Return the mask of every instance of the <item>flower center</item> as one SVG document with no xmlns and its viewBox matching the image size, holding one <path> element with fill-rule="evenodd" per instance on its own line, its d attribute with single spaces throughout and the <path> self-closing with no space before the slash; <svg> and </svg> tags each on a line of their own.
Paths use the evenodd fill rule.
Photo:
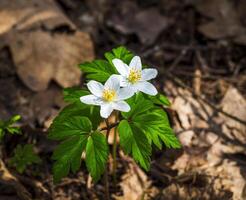
<svg viewBox="0 0 246 200">
<path fill-rule="evenodd" d="M 109 89 L 104 89 L 102 95 L 103 100 L 109 102 L 113 101 L 116 97 L 116 93 L 115 90 Z"/>
<path fill-rule="evenodd" d="M 129 82 L 133 84 L 137 82 L 141 79 L 141 70 L 131 69 L 129 73 L 128 80 Z"/>
</svg>

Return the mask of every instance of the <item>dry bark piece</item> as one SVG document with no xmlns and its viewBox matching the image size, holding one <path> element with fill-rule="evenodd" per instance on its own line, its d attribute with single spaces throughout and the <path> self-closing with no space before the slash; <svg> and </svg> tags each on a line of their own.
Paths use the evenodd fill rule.
<svg viewBox="0 0 246 200">
<path fill-rule="evenodd" d="M 199 31 L 208 37 L 213 39 L 217 39 L 232 38 L 234 42 L 244 45 L 246 45 L 246 27 L 243 25 L 240 14 L 241 14 L 239 7 L 245 7 L 246 1 L 238 1 L 237 4 L 232 1 L 228 0 L 208 0 L 204 1 L 200 0 L 199 1 L 195 1 L 194 5 L 199 12 L 204 15 L 208 17 L 212 18 L 212 21 L 201 25 L 198 28 Z"/>
<path fill-rule="evenodd" d="M 36 0 L 31 1 L 25 0 L 17 0 L 13 1 L 0 2 L 0 20 L 5 17 L 12 22 L 6 25 L 6 20 L 0 21 L 0 33 L 4 34 L 11 51 L 17 70 L 17 72 L 21 79 L 28 87 L 34 91 L 38 91 L 45 90 L 51 80 L 54 80 L 63 87 L 70 87 L 79 83 L 81 74 L 80 70 L 76 67 L 78 63 L 94 59 L 93 44 L 88 34 L 76 30 L 74 24 L 62 13 L 53 0 L 46 0 L 42 1 Z M 65 27 L 68 33 L 56 31 L 60 27 Z"/>
</svg>

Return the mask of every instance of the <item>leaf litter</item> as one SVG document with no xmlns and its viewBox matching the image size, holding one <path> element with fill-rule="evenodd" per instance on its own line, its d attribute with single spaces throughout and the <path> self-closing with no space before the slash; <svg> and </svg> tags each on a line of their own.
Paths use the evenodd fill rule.
<svg viewBox="0 0 246 200">
<path fill-rule="evenodd" d="M 210 0 L 202 1 L 195 1 L 194 5 L 197 10 L 203 15 L 210 18 L 209 22 L 202 23 L 198 28 L 199 31 L 208 37 L 212 39 L 230 39 L 239 44 L 246 45 L 246 26 L 244 21 L 245 19 L 245 14 L 246 2 L 242 0 L 238 1 L 224 0 L 215 0 L 217 1 Z M 242 11 L 244 8 L 244 12 Z"/>
<path fill-rule="evenodd" d="M 34 91 L 40 91 L 46 89 L 51 80 L 55 80 L 61 87 L 68 87 L 79 84 L 81 75 L 80 70 L 76 66 L 78 63 L 90 60 L 94 58 L 94 52 L 92 42 L 88 34 L 77 30 L 75 25 L 66 17 L 53 1 L 49 0 L 41 1 L 36 0 L 32 1 L 25 0 L 23 1 L 17 0 L 19 1 L 2 1 L 0 4 L 0 30 L 7 44 L 10 48 L 17 72 L 20 78 L 25 84 L 29 88 Z M 65 31 L 59 31 L 59 29 L 63 30 Z"/>
<path fill-rule="evenodd" d="M 159 11 L 155 8 L 141 9 L 132 1 L 123 1 L 118 5 L 118 9 L 110 15 L 113 15 L 107 20 L 108 25 L 114 28 L 121 33 L 128 35 L 131 34 L 135 34 L 139 37 L 140 41 L 144 44 L 151 44 L 155 41 L 162 31 L 168 28 L 168 26 L 172 24 L 172 20 L 166 17 L 161 15 Z"/>
</svg>

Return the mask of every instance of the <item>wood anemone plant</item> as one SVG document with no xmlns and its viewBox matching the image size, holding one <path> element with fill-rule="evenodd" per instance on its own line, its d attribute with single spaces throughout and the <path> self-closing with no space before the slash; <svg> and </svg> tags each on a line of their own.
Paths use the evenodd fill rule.
<svg viewBox="0 0 246 200">
<path fill-rule="evenodd" d="M 107 163 L 109 155 L 109 151 L 108 138 L 110 129 L 115 128 L 113 148 L 112 156 L 114 160 L 113 174 L 115 178 L 116 168 L 116 138 L 118 133 L 120 140 L 120 146 L 126 154 L 132 156 L 135 161 L 145 170 L 149 170 L 150 166 L 150 158 L 153 145 L 160 149 L 164 146 L 172 148 L 180 148 L 180 144 L 173 131 L 169 123 L 167 115 L 162 107 L 171 105 L 168 100 L 164 95 L 158 93 L 155 87 L 149 81 L 157 76 L 157 70 L 152 68 L 142 68 L 141 58 L 134 55 L 124 47 L 119 47 L 105 54 L 105 60 L 96 60 L 78 65 L 88 80 L 87 86 L 88 90 L 77 88 L 69 88 L 64 90 L 64 100 L 69 103 L 59 114 L 54 120 L 49 131 L 49 138 L 61 142 L 55 150 L 52 157 L 55 162 L 53 167 L 54 181 L 59 182 L 61 178 L 67 176 L 70 170 L 74 173 L 79 170 L 81 163 L 81 155 L 85 152 L 85 160 L 86 166 L 91 176 L 95 182 L 99 180 L 102 174 L 105 172 L 106 188 L 106 196 L 109 198 L 107 186 Z M 108 118 L 114 110 L 117 110 L 116 115 L 116 121 L 110 124 Z M 102 121 L 106 121 L 106 127 L 98 128 Z"/>
</svg>

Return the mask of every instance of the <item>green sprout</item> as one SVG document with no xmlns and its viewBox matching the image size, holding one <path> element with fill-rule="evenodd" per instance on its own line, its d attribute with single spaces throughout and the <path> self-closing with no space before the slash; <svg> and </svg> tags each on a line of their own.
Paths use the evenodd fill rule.
<svg viewBox="0 0 246 200">
<path fill-rule="evenodd" d="M 41 160 L 38 155 L 35 154 L 33 150 L 33 145 L 31 144 L 27 144 L 23 146 L 19 145 L 15 148 L 14 152 L 14 156 L 11 158 L 10 158 L 9 162 L 10 166 L 15 167 L 16 169 L 19 173 L 23 173 L 28 165 L 37 164 L 41 163 Z"/>
<path fill-rule="evenodd" d="M 3 138 L 6 133 L 15 134 L 20 134 L 21 132 L 20 127 L 18 127 L 15 125 L 17 121 L 18 122 L 21 118 L 21 116 L 19 115 L 14 115 L 14 116 L 10 118 L 10 119 L 6 121 L 0 120 L 0 141 Z"/>
</svg>

